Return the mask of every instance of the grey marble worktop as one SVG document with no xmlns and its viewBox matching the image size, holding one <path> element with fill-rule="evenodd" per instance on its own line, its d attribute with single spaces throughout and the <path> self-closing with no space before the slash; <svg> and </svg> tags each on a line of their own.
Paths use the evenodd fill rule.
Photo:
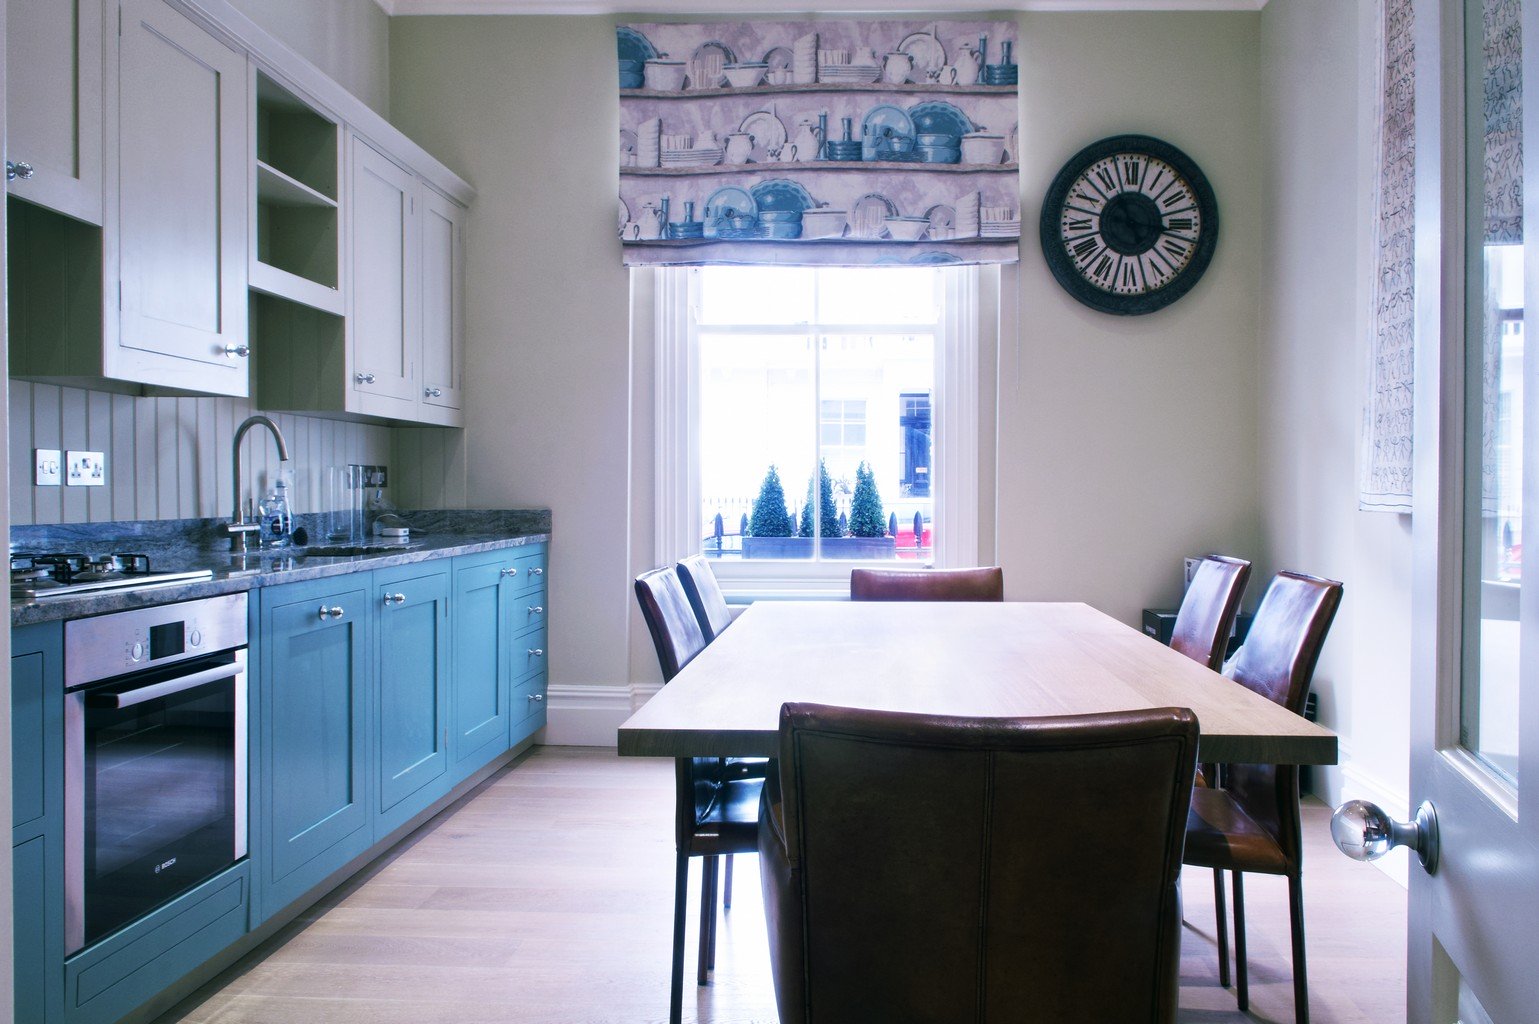
<svg viewBox="0 0 1539 1024">
<path fill-rule="evenodd" d="M 548 509 L 521 510 L 416 510 L 397 513 L 413 530 L 409 541 L 396 543 L 372 536 L 364 542 L 380 549 L 357 555 L 321 555 L 310 550 L 340 543 L 322 540 L 318 522 L 310 516 L 296 517 L 312 536 L 310 545 L 264 549 L 232 555 L 223 520 L 165 520 L 13 527 L 10 539 L 11 552 L 71 551 L 94 555 L 112 552 L 135 552 L 149 556 L 152 570 L 181 571 L 211 569 L 212 579 L 180 584 L 11 602 L 12 626 L 67 619 L 327 577 L 549 541 L 552 520 Z"/>
</svg>

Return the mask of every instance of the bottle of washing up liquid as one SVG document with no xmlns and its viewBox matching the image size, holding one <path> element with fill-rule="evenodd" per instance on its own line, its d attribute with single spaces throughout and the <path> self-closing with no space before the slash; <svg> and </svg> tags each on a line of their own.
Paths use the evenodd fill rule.
<svg viewBox="0 0 1539 1024">
<path fill-rule="evenodd" d="M 292 531 L 292 518 L 289 505 L 286 481 L 281 478 L 276 482 L 274 489 L 263 502 L 261 515 L 263 546 L 282 547 L 289 545 Z"/>
</svg>

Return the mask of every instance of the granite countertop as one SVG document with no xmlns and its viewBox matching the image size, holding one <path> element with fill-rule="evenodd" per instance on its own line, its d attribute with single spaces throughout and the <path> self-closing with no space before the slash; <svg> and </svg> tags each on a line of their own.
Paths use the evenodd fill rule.
<svg viewBox="0 0 1539 1024">
<path fill-rule="evenodd" d="M 110 591 L 12 602 L 11 621 L 13 627 L 237 592 L 548 541 L 550 537 L 550 510 L 422 510 L 399 513 L 413 527 L 410 540 L 400 545 L 379 537 L 367 538 L 370 553 L 348 556 L 310 554 L 323 544 L 314 542 L 307 547 L 269 548 L 241 555 L 229 553 L 223 520 L 180 520 L 56 525 L 12 528 L 11 551 L 69 550 L 93 554 L 133 551 L 149 554 L 152 568 L 170 571 L 212 570 L 212 579 L 147 588 Z M 317 524 L 311 535 L 321 535 Z"/>
</svg>

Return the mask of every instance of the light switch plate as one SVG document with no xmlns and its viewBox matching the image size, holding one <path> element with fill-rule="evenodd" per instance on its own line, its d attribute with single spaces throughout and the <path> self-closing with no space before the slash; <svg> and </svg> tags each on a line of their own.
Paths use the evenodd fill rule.
<svg viewBox="0 0 1539 1024">
<path fill-rule="evenodd" d="M 60 450 L 52 449 L 35 449 L 35 486 L 60 486 L 62 482 L 61 466 L 62 454 Z"/>
<path fill-rule="evenodd" d="M 104 456 L 103 452 L 79 451 L 65 451 L 66 478 L 65 482 L 67 486 L 103 486 L 106 480 Z"/>
</svg>

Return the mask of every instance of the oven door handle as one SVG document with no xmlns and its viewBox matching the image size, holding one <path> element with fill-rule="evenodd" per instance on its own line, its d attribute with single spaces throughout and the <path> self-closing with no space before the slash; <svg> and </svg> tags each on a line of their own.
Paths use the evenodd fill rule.
<svg viewBox="0 0 1539 1024">
<path fill-rule="evenodd" d="M 237 676 L 243 673 L 244 668 L 238 661 L 159 683 L 119 693 L 87 694 L 84 701 L 88 707 L 100 709 L 123 709 L 192 689 L 212 682 Z"/>
</svg>

